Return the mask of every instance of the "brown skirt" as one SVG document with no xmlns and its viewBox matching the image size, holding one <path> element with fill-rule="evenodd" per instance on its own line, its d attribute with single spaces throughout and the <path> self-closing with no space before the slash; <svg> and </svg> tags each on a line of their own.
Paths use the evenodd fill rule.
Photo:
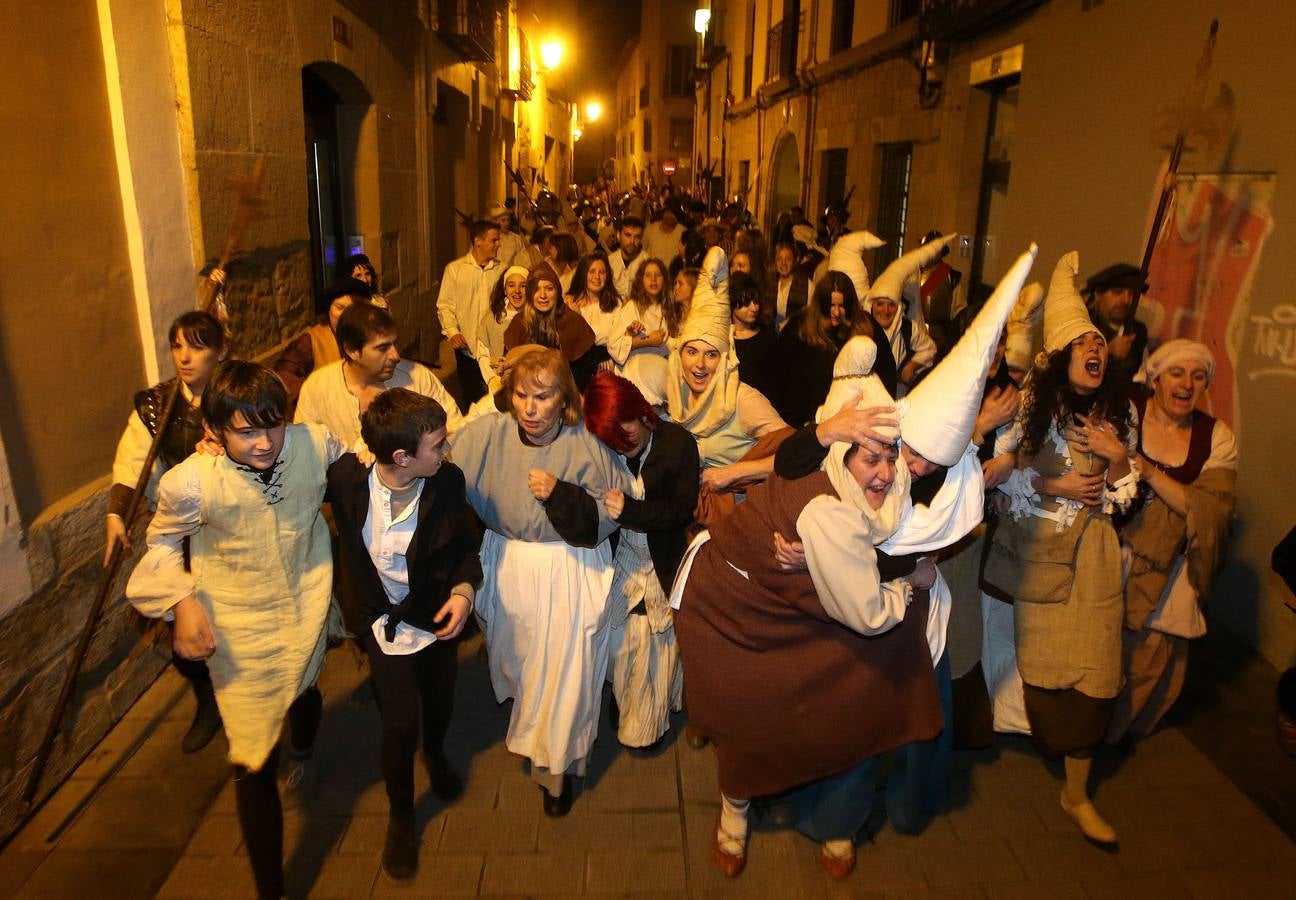
<svg viewBox="0 0 1296 900">
<path fill-rule="evenodd" d="M 1112 718 L 1116 702 L 1116 698 L 1100 699 L 1089 696 L 1073 688 L 1063 689 L 1047 689 L 1023 683 L 1026 713 L 1031 727 L 1033 743 L 1044 756 L 1055 759 L 1067 755 L 1078 757 L 1091 757 L 1094 749 L 1103 741 Z"/>
</svg>

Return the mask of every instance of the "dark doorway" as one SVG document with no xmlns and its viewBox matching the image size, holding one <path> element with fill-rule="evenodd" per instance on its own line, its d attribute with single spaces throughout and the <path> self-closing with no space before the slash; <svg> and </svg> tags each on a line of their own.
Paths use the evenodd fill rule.
<svg viewBox="0 0 1296 900">
<path fill-rule="evenodd" d="M 466 234 L 459 220 L 458 212 L 474 217 L 478 214 L 476 197 L 461 196 L 455 189 L 468 183 L 466 148 L 469 123 L 469 97 L 438 80 L 437 85 L 437 104 L 433 119 L 433 158 L 439 162 L 433 168 L 433 207 L 434 258 L 440 267 L 466 251 Z"/>
<path fill-rule="evenodd" d="M 990 94 L 990 101 L 986 140 L 983 156 L 981 183 L 969 286 L 974 291 L 989 275 L 998 279 L 998 237 L 1002 229 L 1011 169 L 1020 83 L 1019 77 L 992 83 L 982 88 Z"/>
<path fill-rule="evenodd" d="M 338 109 L 342 101 L 335 90 L 319 75 L 307 68 L 302 70 L 303 98 L 305 129 L 310 237 L 314 294 L 318 298 L 333 278 L 340 260 L 339 249 L 346 247 L 346 230 L 344 226 L 338 139 Z"/>
<path fill-rule="evenodd" d="M 359 230 L 355 221 L 356 165 L 361 123 L 371 103 L 368 93 L 353 73 L 338 64 L 320 62 L 302 68 L 302 88 L 307 171 L 308 209 L 313 288 L 317 301 L 337 276 L 339 266 L 355 248 L 350 245 Z"/>
</svg>

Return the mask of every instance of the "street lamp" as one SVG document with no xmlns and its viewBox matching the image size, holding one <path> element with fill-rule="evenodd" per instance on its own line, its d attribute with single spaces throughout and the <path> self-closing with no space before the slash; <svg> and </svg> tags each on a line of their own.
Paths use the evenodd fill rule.
<svg viewBox="0 0 1296 900">
<path fill-rule="evenodd" d="M 539 48 L 541 61 L 543 68 L 550 71 L 555 69 L 560 65 L 564 50 L 562 43 L 556 40 L 550 40 L 541 44 Z"/>
<path fill-rule="evenodd" d="M 585 110 L 586 120 L 591 123 L 595 122 L 601 117 L 603 110 L 601 103 L 597 101 L 591 101 L 586 104 Z"/>
<path fill-rule="evenodd" d="M 695 10 L 694 23 L 695 32 L 700 35 L 705 35 L 711 19 L 711 10 L 708 8 L 699 8 Z"/>
</svg>

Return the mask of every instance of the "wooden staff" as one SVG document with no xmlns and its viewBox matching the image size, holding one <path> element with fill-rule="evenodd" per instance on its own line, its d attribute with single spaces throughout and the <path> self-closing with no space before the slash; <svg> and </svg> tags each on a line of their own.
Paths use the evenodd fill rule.
<svg viewBox="0 0 1296 900">
<path fill-rule="evenodd" d="M 120 542 L 114 541 L 103 576 L 76 646 L 56 703 L 20 799 L 20 816 L 25 818 L 30 811 L 84 660 L 123 557 L 123 548 Z M 265 170 L 265 155 L 257 159 L 251 176 L 234 176 L 229 183 L 239 196 L 218 267 L 224 271 L 236 252 L 248 227 L 254 219 L 262 217 L 260 192 Z M 127 535 L 140 507 L 164 435 L 181 392 L 181 378 L 177 375 L 167 396 L 160 421 L 136 482 L 134 492 L 123 517 Z M 226 317 L 218 283 L 209 281 L 204 309 L 217 317 L 224 326 Z"/>
</svg>

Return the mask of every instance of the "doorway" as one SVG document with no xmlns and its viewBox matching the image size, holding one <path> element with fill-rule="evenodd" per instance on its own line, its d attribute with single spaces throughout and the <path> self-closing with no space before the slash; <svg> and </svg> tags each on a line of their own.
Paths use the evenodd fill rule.
<svg viewBox="0 0 1296 900">
<path fill-rule="evenodd" d="M 302 96 L 305 132 L 309 229 L 312 264 L 312 281 L 316 303 L 339 274 L 339 268 L 350 254 L 364 250 L 356 222 L 356 161 L 362 123 L 372 101 L 358 78 L 346 69 L 333 63 L 315 63 L 302 68 Z"/>
<path fill-rule="evenodd" d="M 1020 77 L 998 81 L 982 87 L 990 96 L 986 141 L 983 153 L 981 183 L 969 284 L 970 300 L 976 301 L 984 290 L 981 285 L 1000 277 L 1002 266 L 998 249 L 998 237 L 1002 232 L 1010 179 L 1020 87 Z"/>
<path fill-rule="evenodd" d="M 789 211 L 792 207 L 801 205 L 801 178 L 799 160 L 794 136 L 790 132 L 784 134 L 779 140 L 774 151 L 771 172 L 770 202 L 766 210 L 766 231 L 772 235 L 775 223 L 780 214 Z"/>
</svg>

